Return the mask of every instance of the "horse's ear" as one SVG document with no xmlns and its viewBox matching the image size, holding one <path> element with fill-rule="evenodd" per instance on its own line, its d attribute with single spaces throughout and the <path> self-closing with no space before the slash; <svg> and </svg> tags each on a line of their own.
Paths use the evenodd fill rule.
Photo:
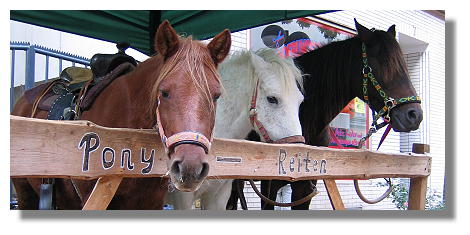
<svg viewBox="0 0 470 235">
<path fill-rule="evenodd" d="M 228 54 L 230 50 L 231 44 L 231 35 L 229 30 L 225 29 L 224 31 L 215 36 L 211 42 L 207 45 L 207 47 L 213 60 L 216 65 L 220 63 L 225 59 Z"/>
<path fill-rule="evenodd" d="M 395 25 L 392 25 L 392 27 L 391 25 L 387 31 L 387 33 L 389 33 L 394 39 L 396 36 L 396 34 Z"/>
<path fill-rule="evenodd" d="M 155 37 L 155 44 L 154 46 L 156 51 L 162 55 L 165 59 L 169 57 L 174 54 L 177 50 L 179 46 L 179 37 L 176 32 L 171 26 L 168 20 L 166 20 L 162 23 L 161 23 L 157 30 Z"/>
<path fill-rule="evenodd" d="M 354 19 L 356 29 L 358 33 L 358 37 L 361 38 L 362 41 L 366 43 L 369 42 L 373 35 L 373 32 L 365 27 L 358 23 L 356 19 Z"/>
</svg>

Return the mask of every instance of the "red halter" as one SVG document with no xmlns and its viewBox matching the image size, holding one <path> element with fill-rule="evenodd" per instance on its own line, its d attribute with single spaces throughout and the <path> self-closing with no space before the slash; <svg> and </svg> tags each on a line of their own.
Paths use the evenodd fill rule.
<svg viewBox="0 0 470 235">
<path fill-rule="evenodd" d="M 169 137 L 165 135 L 163 127 L 161 123 L 159 111 L 159 105 L 160 103 L 158 98 L 158 105 L 156 111 L 157 118 L 157 122 L 156 126 L 158 126 L 157 133 L 161 136 L 161 140 L 165 147 L 165 151 L 168 153 L 170 149 L 178 145 L 183 144 L 193 144 L 198 145 L 204 148 L 206 154 L 210 153 L 209 152 L 211 147 L 211 143 L 213 139 L 213 134 L 211 134 L 210 140 L 201 133 L 196 132 L 192 131 L 187 131 L 179 132 Z"/>
<path fill-rule="evenodd" d="M 305 138 L 301 135 L 296 135 L 287 137 L 273 141 L 269 136 L 266 130 L 262 124 L 257 118 L 257 114 L 256 103 L 258 91 L 259 81 L 258 79 L 253 93 L 249 114 L 250 121 L 253 126 L 257 128 L 264 139 L 267 143 L 305 143 Z"/>
</svg>

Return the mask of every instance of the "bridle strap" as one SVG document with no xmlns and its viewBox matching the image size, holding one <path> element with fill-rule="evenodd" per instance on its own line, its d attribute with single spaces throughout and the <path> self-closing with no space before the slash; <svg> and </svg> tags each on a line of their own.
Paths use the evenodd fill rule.
<svg viewBox="0 0 470 235">
<path fill-rule="evenodd" d="M 249 118 L 251 123 L 254 127 L 257 127 L 260 133 L 263 137 L 266 142 L 268 143 L 272 143 L 274 142 L 269 136 L 266 129 L 265 129 L 263 125 L 257 118 L 257 111 L 256 106 L 257 96 L 258 92 L 259 80 L 257 80 L 256 85 L 254 89 L 250 106 L 249 114 Z"/>
<path fill-rule="evenodd" d="M 210 153 L 209 152 L 211 147 L 211 143 L 213 139 L 213 134 L 211 134 L 211 139 L 209 139 L 201 133 L 193 131 L 185 131 L 176 133 L 168 137 L 165 134 L 160 117 L 159 110 L 159 99 L 158 101 L 158 105 L 156 109 L 157 122 L 156 124 L 157 128 L 157 132 L 159 135 L 167 153 L 173 148 L 181 144 L 194 144 L 200 146 L 204 149 L 206 154 Z"/>
<path fill-rule="evenodd" d="M 257 111 L 256 107 L 259 82 L 259 80 L 257 80 L 256 85 L 254 89 L 253 94 L 250 105 L 249 116 L 250 121 L 252 125 L 258 129 L 260 133 L 263 137 L 266 143 L 305 143 L 305 138 L 301 135 L 297 135 L 291 136 L 276 140 L 275 141 L 270 138 L 268 133 L 266 129 L 263 125 L 257 118 Z"/>
<path fill-rule="evenodd" d="M 384 102 L 383 108 L 377 112 L 374 116 L 373 121 L 370 128 L 368 133 L 360 140 L 358 148 L 361 148 L 367 139 L 381 128 L 389 124 L 390 124 L 390 114 L 392 109 L 400 105 L 411 103 L 421 103 L 421 98 L 418 96 L 411 96 L 395 99 L 387 95 L 375 77 L 372 72 L 372 68 L 368 64 L 368 60 L 365 43 L 362 43 L 363 77 L 363 99 L 368 105 L 369 103 L 368 92 L 367 88 L 369 80 L 373 86 L 377 91 L 379 95 L 383 98 Z M 379 147 L 381 145 L 391 128 L 390 125 L 382 137 Z M 377 122 L 380 117 L 384 118 L 384 122 L 379 124 Z"/>
<path fill-rule="evenodd" d="M 175 134 L 171 136 L 166 139 L 166 147 L 169 149 L 178 145 L 183 144 L 195 144 L 200 146 L 204 148 L 204 149 L 207 155 L 209 151 L 211 146 L 211 142 L 203 135 L 199 133 L 190 131 L 186 131 L 184 132 L 180 132 Z"/>
<path fill-rule="evenodd" d="M 301 135 L 293 135 L 295 136 L 291 136 L 276 140 L 271 143 L 274 143 L 278 144 L 287 143 L 305 143 L 305 138 Z"/>
<path fill-rule="evenodd" d="M 261 122 L 257 118 L 257 111 L 256 106 L 257 96 L 258 92 L 259 80 L 257 80 L 256 85 L 254 89 L 251 101 L 249 113 L 249 118 L 252 126 L 257 128 L 264 139 L 266 143 L 274 143 L 278 144 L 285 143 L 305 143 L 305 138 L 301 135 L 296 135 L 287 137 L 273 141 L 269 136 L 266 130 Z M 313 197 L 318 194 L 316 187 L 312 184 L 314 188 L 312 193 L 301 199 L 297 201 L 290 203 L 278 203 L 268 198 L 261 193 L 254 184 L 253 180 L 249 180 L 250 183 L 253 189 L 262 200 L 270 204 L 277 206 L 283 207 L 287 207 L 296 206 L 304 203 L 309 200 Z"/>
</svg>

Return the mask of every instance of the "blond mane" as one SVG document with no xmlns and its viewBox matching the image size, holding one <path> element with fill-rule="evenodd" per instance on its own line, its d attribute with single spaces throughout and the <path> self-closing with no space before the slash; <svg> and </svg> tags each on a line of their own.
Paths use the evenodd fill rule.
<svg viewBox="0 0 470 235">
<path fill-rule="evenodd" d="M 154 76 L 157 76 L 152 88 L 150 97 L 151 101 L 154 105 L 150 108 L 153 113 L 156 108 L 157 103 L 155 102 L 158 98 L 160 83 L 170 74 L 176 71 L 184 71 L 189 75 L 184 77 L 190 78 L 191 82 L 196 86 L 198 93 L 204 96 L 210 107 L 211 112 L 215 111 L 215 109 L 210 92 L 208 80 L 208 76 L 206 69 L 214 76 L 220 84 L 220 76 L 214 63 L 205 45 L 201 42 L 192 40 L 191 36 L 186 38 L 180 37 L 179 47 L 175 54 L 168 58 L 163 65 L 159 73 Z"/>
</svg>

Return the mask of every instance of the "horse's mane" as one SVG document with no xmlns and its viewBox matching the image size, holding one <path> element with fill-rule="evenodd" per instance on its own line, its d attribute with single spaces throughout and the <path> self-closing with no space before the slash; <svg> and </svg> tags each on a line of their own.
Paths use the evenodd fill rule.
<svg viewBox="0 0 470 235">
<path fill-rule="evenodd" d="M 186 38 L 180 37 L 179 47 L 175 54 L 168 58 L 163 64 L 159 72 L 155 74 L 156 78 L 152 88 L 150 96 L 151 102 L 150 111 L 154 112 L 158 103 L 154 102 L 157 100 L 159 91 L 158 90 L 161 81 L 171 73 L 177 71 L 186 71 L 190 75 L 184 77 L 189 77 L 191 81 L 197 88 L 199 93 L 203 95 L 209 104 L 212 113 L 215 108 L 213 104 L 208 82 L 208 77 L 205 69 L 208 69 L 217 79 L 220 83 L 220 76 L 214 63 L 208 51 L 203 43 L 193 40 L 191 36 Z M 158 63 L 159 54 L 158 53 L 153 57 L 149 59 Z"/>
<path fill-rule="evenodd" d="M 382 68 L 382 72 L 383 80 L 386 81 L 393 79 L 392 74 L 408 74 L 406 63 L 404 59 L 403 53 L 397 41 L 393 37 L 389 36 L 387 32 L 376 30 L 376 38 L 379 42 L 376 44 L 380 45 L 379 54 L 376 58 L 378 59 L 380 64 L 388 65 Z"/>
<path fill-rule="evenodd" d="M 299 68 L 294 63 L 293 59 L 289 58 L 281 58 L 274 49 L 268 49 L 264 48 L 256 51 L 255 54 L 261 57 L 267 62 L 271 64 L 275 74 L 279 74 L 281 79 L 283 79 L 283 92 L 291 93 L 297 89 L 300 89 L 303 94 L 303 83 L 302 74 Z M 292 87 L 292 80 L 294 80 L 297 87 Z"/>
<path fill-rule="evenodd" d="M 279 79 L 282 79 L 281 84 L 281 92 L 284 94 L 289 94 L 299 88 L 303 93 L 302 82 L 302 75 L 300 69 L 297 68 L 292 59 L 281 58 L 274 49 L 260 49 L 254 52 L 252 51 L 237 51 L 232 54 L 229 59 L 223 62 L 219 68 L 223 73 L 230 68 L 234 66 L 244 66 L 248 64 L 250 65 L 252 74 L 247 75 L 248 80 L 244 81 L 249 83 L 249 87 L 254 87 L 257 81 L 260 77 L 264 77 L 263 73 L 267 72 L 265 68 L 260 68 L 256 63 L 252 63 L 252 58 L 250 57 L 256 56 L 260 57 L 270 68 L 269 72 L 278 75 Z M 296 86 L 292 84 L 297 84 Z"/>
<path fill-rule="evenodd" d="M 349 74 L 352 68 L 356 68 L 361 56 L 360 47 L 360 39 L 356 38 L 351 38 L 343 41 L 333 42 L 299 56 L 295 60 L 298 65 L 303 69 L 304 77 L 303 85 L 305 93 L 304 102 L 301 106 L 300 113 L 301 122 L 304 127 L 304 135 L 311 135 L 315 136 L 337 115 L 344 105 L 345 100 L 349 98 L 350 81 L 352 74 Z M 356 78 L 362 81 L 361 77 Z"/>
</svg>

